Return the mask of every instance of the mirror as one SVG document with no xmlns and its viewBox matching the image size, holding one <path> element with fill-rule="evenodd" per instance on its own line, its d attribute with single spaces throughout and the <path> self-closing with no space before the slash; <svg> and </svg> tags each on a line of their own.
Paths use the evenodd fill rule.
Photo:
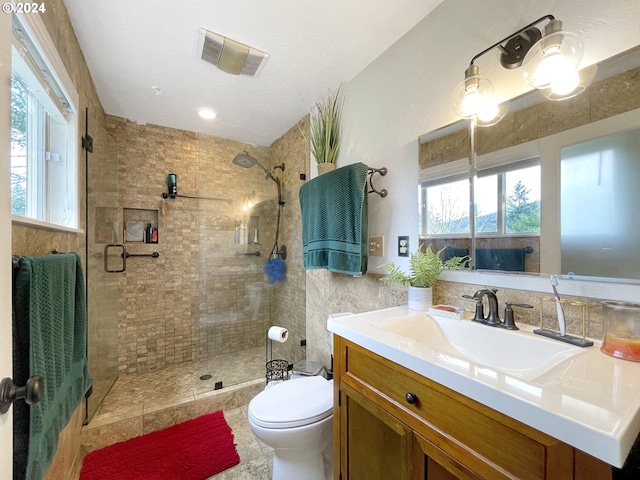
<svg viewBox="0 0 640 480">
<path fill-rule="evenodd" d="M 446 247 L 446 256 L 467 254 L 475 250 L 475 269 L 535 273 L 560 273 L 578 278 L 640 281 L 640 265 L 633 250 L 634 228 L 640 228 L 640 212 L 633 211 L 640 198 L 635 192 L 640 182 L 640 155 L 640 76 L 640 46 L 599 63 L 595 81 L 584 94 L 562 102 L 550 102 L 536 90 L 512 100 L 509 114 L 495 126 L 475 129 L 466 121 L 461 121 L 421 136 L 419 152 L 420 178 L 420 240 L 438 249 Z M 618 180 L 623 183 L 600 184 L 601 190 L 609 190 L 612 195 L 604 196 L 584 184 Z M 612 145 L 627 144 L 621 159 L 611 159 Z M 618 174 L 604 178 L 606 168 Z M 578 177 L 578 172 L 594 174 L 588 177 Z M 469 212 L 476 210 L 474 223 Z M 622 235 L 613 236 L 613 231 L 623 231 Z"/>
</svg>

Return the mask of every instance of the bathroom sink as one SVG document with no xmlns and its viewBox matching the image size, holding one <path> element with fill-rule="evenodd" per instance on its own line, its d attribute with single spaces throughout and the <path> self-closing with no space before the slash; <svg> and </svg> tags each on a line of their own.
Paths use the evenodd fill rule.
<svg viewBox="0 0 640 480">
<path fill-rule="evenodd" d="M 372 326 L 429 348 L 435 354 L 457 366 L 469 367 L 464 361 L 490 368 L 526 380 L 531 380 L 584 351 L 581 348 L 536 336 L 528 329 L 509 331 L 500 328 L 486 326 L 467 320 L 458 320 L 431 316 L 425 313 L 417 313 L 406 316 L 375 322 Z"/>
</svg>

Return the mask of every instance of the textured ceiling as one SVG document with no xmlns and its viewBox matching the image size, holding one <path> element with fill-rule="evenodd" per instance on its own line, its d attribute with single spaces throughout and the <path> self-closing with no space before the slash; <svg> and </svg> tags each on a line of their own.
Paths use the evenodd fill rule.
<svg viewBox="0 0 640 480">
<path fill-rule="evenodd" d="M 330 89 L 335 90 L 342 81 L 348 81 L 428 14 L 441 0 L 238 0 L 234 1 L 210 0 L 64 0 L 75 31 L 106 113 L 138 121 L 198 132 L 258 145 L 269 145 L 309 112 L 313 104 Z M 197 48 L 199 31 L 202 27 L 268 53 L 270 57 L 260 75 L 256 77 L 230 75 L 201 60 Z M 203 120 L 196 114 L 200 107 L 210 107 L 219 115 L 213 120 Z M 157 94 L 151 87 L 157 87 L 161 93 Z"/>
</svg>

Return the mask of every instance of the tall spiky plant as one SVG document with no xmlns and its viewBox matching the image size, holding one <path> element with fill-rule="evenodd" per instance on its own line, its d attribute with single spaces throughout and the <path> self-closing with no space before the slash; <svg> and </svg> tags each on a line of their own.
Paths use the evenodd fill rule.
<svg viewBox="0 0 640 480">
<path fill-rule="evenodd" d="M 335 163 L 340 148 L 341 132 L 340 120 L 341 122 L 342 101 L 338 90 L 334 93 L 330 92 L 327 98 L 316 103 L 315 108 L 310 117 L 310 142 L 311 152 L 317 163 Z"/>
<path fill-rule="evenodd" d="M 384 268 L 389 274 L 379 279 L 383 282 L 390 285 L 408 286 L 422 288 L 431 288 L 437 281 L 441 272 L 450 269 L 460 269 L 464 267 L 468 257 L 453 257 L 442 263 L 441 256 L 444 248 L 434 253 L 430 245 L 423 251 L 421 246 L 416 252 L 410 255 L 410 274 L 404 272 L 392 262 L 383 264 L 378 268 Z"/>
</svg>

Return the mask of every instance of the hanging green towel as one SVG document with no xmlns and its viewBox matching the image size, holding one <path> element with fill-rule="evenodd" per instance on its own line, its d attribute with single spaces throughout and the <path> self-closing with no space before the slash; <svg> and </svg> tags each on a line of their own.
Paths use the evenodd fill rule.
<svg viewBox="0 0 640 480">
<path fill-rule="evenodd" d="M 45 391 L 42 401 L 30 406 L 29 439 L 26 479 L 40 479 L 45 475 L 56 451 L 59 433 L 66 425 L 92 384 L 88 373 L 86 352 L 87 322 L 84 282 L 80 258 L 77 253 L 32 257 L 19 257 L 17 272 L 15 276 L 13 299 L 13 309 L 18 323 L 29 322 L 29 375 L 42 375 L 45 385 Z"/>
<path fill-rule="evenodd" d="M 525 272 L 525 252 L 523 248 L 480 248 L 476 250 L 476 269 L 482 269 L 508 271 L 514 271 Z"/>
<path fill-rule="evenodd" d="M 326 268 L 334 272 L 356 275 L 363 274 L 367 272 L 368 214 L 367 182 L 368 166 L 362 163 L 355 163 L 324 174 L 311 180 L 302 186 L 299 193 L 302 215 L 302 233 L 304 266 L 304 270 Z"/>
</svg>

